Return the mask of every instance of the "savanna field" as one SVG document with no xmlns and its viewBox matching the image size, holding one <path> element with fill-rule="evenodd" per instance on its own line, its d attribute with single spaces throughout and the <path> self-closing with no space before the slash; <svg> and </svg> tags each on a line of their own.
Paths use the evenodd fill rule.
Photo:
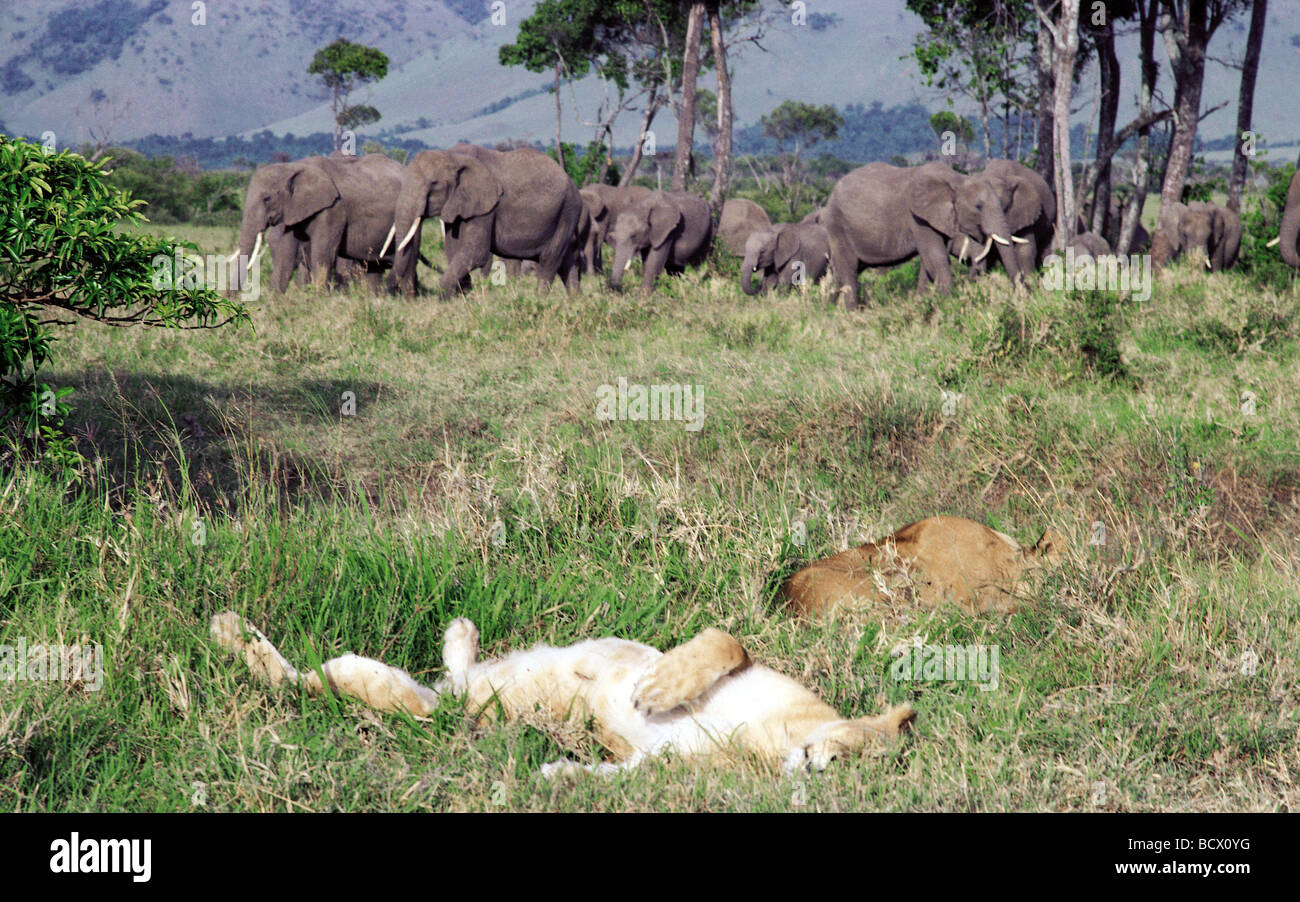
<svg viewBox="0 0 1300 902">
<path fill-rule="evenodd" d="M 0 682 L 0 809 L 23 811 L 893 811 L 1293 811 L 1300 796 L 1300 546 L 1300 294 L 1180 262 L 1159 273 L 1145 302 L 1118 292 L 1013 290 L 1004 275 L 959 280 L 951 296 L 914 295 L 915 265 L 866 277 L 873 304 L 852 314 L 832 304 L 829 285 L 789 295 L 743 296 L 732 263 L 718 260 L 641 296 L 586 279 L 577 298 L 521 280 L 477 285 L 459 298 L 369 296 L 361 290 L 266 292 L 251 306 L 251 325 L 207 330 L 117 329 L 86 321 L 63 333 L 43 379 L 74 390 L 69 428 L 89 463 L 72 485 L 43 468 L 5 466 L 0 492 L 0 641 L 102 644 L 103 684 Z M 654 760 L 618 777 L 542 780 L 538 767 L 564 755 L 595 763 L 603 753 L 588 730 L 529 721 L 474 727 L 452 697 L 430 719 L 375 714 L 360 703 L 268 688 L 207 638 L 211 614 L 234 608 L 305 666 L 349 650 L 385 660 L 431 684 L 440 675 L 442 631 L 455 616 L 474 620 L 486 655 L 613 634 L 667 649 L 711 625 L 730 631 L 762 662 L 805 683 L 849 717 L 910 701 L 919 716 L 901 743 L 814 774 L 784 774 L 772 764 Z M 1051 525 L 1071 540 L 1065 562 L 1012 617 L 896 605 L 799 622 L 777 602 L 780 582 L 801 565 L 936 513 L 971 517 L 1030 545 Z M 632 384 L 690 384 L 703 390 L 704 424 L 598 420 L 597 389 L 622 377 Z M 971 681 L 894 679 L 891 649 L 915 643 L 997 646 L 1001 667 L 996 690 Z M 234 229 L 179 226 L 172 231 L 210 253 L 229 251 Z M 440 260 L 436 229 L 423 251 Z"/>
</svg>

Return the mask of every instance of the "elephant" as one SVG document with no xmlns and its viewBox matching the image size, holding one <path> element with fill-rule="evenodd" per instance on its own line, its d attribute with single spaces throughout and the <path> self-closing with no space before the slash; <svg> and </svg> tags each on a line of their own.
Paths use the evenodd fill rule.
<svg viewBox="0 0 1300 902">
<path fill-rule="evenodd" d="M 824 227 L 814 223 L 782 223 L 770 229 L 752 232 L 746 244 L 742 273 L 742 288 L 746 295 L 756 295 L 760 290 L 767 291 L 778 286 L 784 290 L 799 285 L 816 283 L 827 271 L 830 251 L 829 238 Z"/>
<path fill-rule="evenodd" d="M 384 236 L 392 229 L 394 197 L 401 183 L 402 165 L 382 155 L 311 157 L 291 163 L 270 164 L 255 171 L 250 179 L 241 220 L 238 249 L 231 260 L 245 254 L 251 263 L 259 252 L 264 233 L 272 255 L 273 288 L 283 291 L 302 255 L 310 259 L 309 272 L 313 283 L 323 288 L 340 259 L 360 263 L 371 291 L 381 288 L 381 270 L 408 263 L 396 283 L 406 294 L 415 292 L 415 263 L 418 247 L 387 256 Z M 245 273 L 238 273 L 232 284 L 242 284 Z"/>
<path fill-rule="evenodd" d="M 536 261 L 538 288 L 546 288 L 558 275 L 571 295 L 578 289 L 580 249 L 575 246 L 584 207 L 578 190 L 561 167 L 547 155 L 528 147 L 504 152 L 460 144 L 449 151 L 420 151 L 403 170 L 391 236 L 400 252 L 413 242 L 418 246 L 421 223 L 426 217 L 438 217 L 444 222 L 447 265 L 440 279 L 440 292 L 447 294 L 465 287 L 471 270 L 489 265 L 493 254 L 507 259 Z"/>
<path fill-rule="evenodd" d="M 822 225 L 822 217 L 825 207 L 817 207 L 800 220 L 801 223 L 808 223 Z"/>
<path fill-rule="evenodd" d="M 1300 249 L 1297 245 L 1300 234 L 1300 170 L 1298 170 L 1290 182 L 1278 237 L 1269 244 L 1277 243 L 1283 260 L 1290 266 L 1300 268 Z"/>
<path fill-rule="evenodd" d="M 624 211 L 619 217 L 614 229 L 614 261 L 608 284 L 619 290 L 624 272 L 630 265 L 634 254 L 640 254 L 643 262 L 642 292 L 650 293 L 656 279 L 666 269 L 678 273 L 687 266 L 702 261 L 710 252 L 714 231 L 714 226 L 708 204 L 701 197 L 685 192 L 654 191 Z"/>
<path fill-rule="evenodd" d="M 1235 212 L 1219 205 L 1202 202 L 1193 202 L 1189 204 L 1175 203 L 1161 209 L 1155 233 L 1152 239 L 1152 253 L 1156 263 L 1162 265 L 1185 253 L 1194 254 L 1210 271 L 1221 271 L 1234 265 L 1240 248 L 1242 229 L 1240 218 Z"/>
<path fill-rule="evenodd" d="M 590 276 L 602 272 L 602 247 L 612 241 L 613 229 L 621 212 L 650 194 L 650 189 L 644 187 L 631 185 L 624 187 L 600 184 L 583 187 L 580 193 L 589 216 L 591 225 L 584 244 L 584 272 Z"/>
<path fill-rule="evenodd" d="M 831 253 L 830 265 L 849 310 L 859 306 L 858 276 L 864 268 L 899 264 L 919 255 L 922 262 L 922 279 L 944 293 L 952 288 L 952 275 L 948 257 L 949 240 L 957 236 L 964 246 L 984 247 L 975 259 L 983 259 L 995 241 L 1013 282 L 1019 277 L 1020 265 L 1011 245 L 1027 240 L 1013 235 L 1004 213 L 1002 199 L 990 180 L 964 176 L 942 163 L 929 163 L 909 168 L 874 162 L 847 173 L 834 187 L 821 219 L 829 237 Z"/>
<path fill-rule="evenodd" d="M 1074 249 L 1076 255 L 1086 254 L 1094 258 L 1101 256 L 1107 256 L 1111 254 L 1111 248 L 1108 242 L 1101 236 L 1095 233 L 1085 231 L 1073 237 L 1066 246 Z"/>
<path fill-rule="evenodd" d="M 771 230 L 773 225 L 768 215 L 763 208 L 753 201 L 742 198 L 730 198 L 724 203 L 717 229 L 717 237 L 727 252 L 735 256 L 745 256 L 747 252 L 747 242 L 750 236 L 756 232 Z"/>
<path fill-rule="evenodd" d="M 1001 198 L 1008 225 L 1017 241 L 1015 251 L 1021 280 L 1027 280 L 1030 274 L 1041 266 L 1053 240 L 1056 215 L 1056 202 L 1054 192 L 1040 174 L 1018 162 L 1002 159 L 993 159 L 988 162 L 982 172 L 974 177 L 989 179 Z"/>
</svg>

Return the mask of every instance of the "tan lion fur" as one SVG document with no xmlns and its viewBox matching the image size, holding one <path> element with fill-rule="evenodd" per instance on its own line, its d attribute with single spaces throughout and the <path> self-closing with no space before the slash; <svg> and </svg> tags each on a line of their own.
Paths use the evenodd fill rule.
<svg viewBox="0 0 1300 902">
<path fill-rule="evenodd" d="M 443 635 L 446 676 L 431 688 L 420 685 L 404 670 L 352 654 L 326 661 L 318 672 L 299 673 L 258 630 L 230 611 L 212 617 L 210 633 L 216 643 L 239 654 L 255 674 L 274 685 L 301 685 L 315 695 L 322 691 L 321 673 L 334 693 L 351 695 L 378 709 L 428 716 L 444 691 L 465 697 L 468 708 L 480 718 L 544 716 L 557 721 L 595 721 L 598 738 L 619 763 L 598 765 L 599 772 L 635 767 L 644 757 L 670 751 L 685 758 L 746 751 L 782 764 L 784 769 L 823 768 L 833 759 L 860 752 L 869 744 L 895 738 L 916 716 L 909 705 L 896 706 L 875 717 L 846 719 L 799 682 L 753 662 L 741 643 L 723 631 L 711 628 L 665 653 L 640 643 L 614 638 L 590 640 L 565 647 L 538 646 L 493 660 L 478 661 L 478 631 L 469 619 L 455 619 Z M 542 768 L 549 775 L 580 766 L 562 760 Z"/>
<path fill-rule="evenodd" d="M 939 515 L 911 523 L 889 536 L 811 563 L 791 576 L 782 587 L 785 600 L 802 614 L 815 614 L 840 606 L 891 601 L 909 590 L 917 604 L 930 609 L 950 599 L 971 612 L 1011 613 L 1018 609 L 1021 594 L 1033 585 L 1041 567 L 1057 559 L 1066 546 L 1063 535 L 1049 528 L 1032 550 L 1021 547 L 1013 538 L 968 519 Z"/>
</svg>

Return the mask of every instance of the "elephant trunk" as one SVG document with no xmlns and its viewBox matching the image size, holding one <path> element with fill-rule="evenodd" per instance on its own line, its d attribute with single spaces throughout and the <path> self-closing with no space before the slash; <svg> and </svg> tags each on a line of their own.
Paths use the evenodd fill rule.
<svg viewBox="0 0 1300 902">
<path fill-rule="evenodd" d="M 1010 239 L 1013 234 L 1003 212 L 999 209 L 986 213 L 981 224 L 987 240 L 992 240 L 997 246 L 998 253 L 1013 285 L 1029 275 L 1023 272 L 1015 245 Z"/>
<path fill-rule="evenodd" d="M 755 252 L 744 256 L 742 271 L 742 291 L 749 296 L 757 295 L 760 291 L 764 280 L 764 274 L 761 268 L 761 262 Z"/>
<path fill-rule="evenodd" d="M 614 290 L 620 289 L 624 273 L 631 265 L 634 249 L 630 244 L 620 243 L 615 245 L 615 253 L 609 277 L 609 286 Z"/>
<path fill-rule="evenodd" d="M 230 266 L 229 287 L 233 290 L 242 290 L 248 279 L 248 265 L 253 263 L 254 253 L 260 253 L 262 242 L 262 234 L 267 225 L 265 216 L 252 207 L 246 207 L 242 216 L 237 250 L 229 261 Z"/>
<path fill-rule="evenodd" d="M 1300 182 L 1296 182 L 1291 191 L 1282 221 L 1279 236 L 1280 241 L 1279 250 L 1283 260 L 1291 267 L 1300 268 L 1300 251 L 1297 247 L 1297 240 L 1300 235 Z"/>
</svg>

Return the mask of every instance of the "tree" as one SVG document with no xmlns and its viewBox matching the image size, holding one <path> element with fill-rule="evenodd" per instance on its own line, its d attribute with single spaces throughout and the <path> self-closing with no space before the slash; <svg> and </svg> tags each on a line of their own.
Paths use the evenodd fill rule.
<svg viewBox="0 0 1300 902">
<path fill-rule="evenodd" d="M 672 189 L 678 191 L 685 190 L 688 176 L 694 173 L 693 138 L 695 119 L 696 83 L 700 67 L 700 48 L 703 25 L 707 12 L 704 0 L 693 0 L 690 4 L 684 51 L 682 74 L 681 102 L 678 109 L 678 133 L 675 156 Z"/>
<path fill-rule="evenodd" d="M 307 74 L 320 75 L 331 96 L 331 109 L 334 122 L 334 151 L 340 150 L 342 132 L 347 129 L 377 122 L 380 117 L 378 111 L 369 106 L 350 107 L 348 100 L 350 95 L 357 87 L 380 80 L 387 75 L 389 61 L 387 56 L 377 49 L 353 43 L 343 38 L 316 52 Z"/>
<path fill-rule="evenodd" d="M 1246 178 L 1248 161 L 1243 134 L 1251 130 L 1254 93 L 1267 11 L 1267 0 L 1255 0 L 1251 21 L 1239 92 L 1239 102 L 1233 166 L 1229 182 L 1227 207 L 1238 212 Z"/>
<path fill-rule="evenodd" d="M 1053 103 L 1054 182 L 1057 204 L 1057 218 L 1054 248 L 1059 251 L 1064 249 L 1074 232 L 1076 210 L 1071 162 L 1069 124 L 1069 104 L 1073 82 L 1074 64 L 1078 49 L 1079 0 L 1060 0 L 1055 24 L 1039 5 L 1036 10 L 1042 24 L 1051 36 L 1054 86 Z"/>
<path fill-rule="evenodd" d="M 1161 0 L 1162 13 L 1159 26 L 1166 47 L 1175 84 L 1173 115 L 1174 124 L 1161 194 L 1162 210 L 1180 201 L 1191 163 L 1196 130 L 1201 116 L 1200 105 L 1208 43 L 1218 27 L 1229 17 L 1239 11 L 1247 0 Z M 1152 253 L 1158 263 L 1166 262 L 1169 248 L 1153 244 Z"/>
<path fill-rule="evenodd" d="M 833 105 L 818 106 L 787 100 L 759 120 L 764 134 L 776 142 L 782 166 L 781 180 L 790 217 L 795 217 L 805 180 L 800 156 L 804 150 L 824 140 L 835 140 L 844 124 L 844 118 Z M 793 143 L 792 153 L 785 149 Z"/>
<path fill-rule="evenodd" d="M 124 234 L 120 227 L 144 222 L 140 202 L 105 182 L 104 163 L 92 163 L 76 152 L 47 153 L 40 145 L 0 135 L 0 298 L 0 415 L 9 423 L 47 443 L 59 441 L 58 421 L 67 410 L 56 402 L 68 391 L 54 392 L 36 376 L 49 357 L 55 337 L 49 326 L 66 326 L 76 321 L 58 318 L 60 312 L 113 325 L 184 326 L 211 327 L 248 318 L 242 304 L 180 278 L 159 287 L 160 260 L 170 263 L 179 252 L 177 244 L 152 235 Z"/>
</svg>

